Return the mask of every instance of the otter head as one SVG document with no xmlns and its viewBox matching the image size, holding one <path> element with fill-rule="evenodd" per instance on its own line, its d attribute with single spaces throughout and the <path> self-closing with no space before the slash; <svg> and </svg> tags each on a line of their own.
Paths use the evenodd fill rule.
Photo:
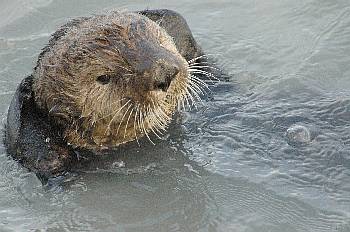
<svg viewBox="0 0 350 232">
<path fill-rule="evenodd" d="M 137 139 L 152 132 L 157 135 L 166 128 L 177 105 L 191 97 L 188 86 L 190 82 L 188 63 L 179 53 L 171 37 L 157 24 L 146 17 L 133 13 L 113 13 L 113 14 L 82 19 L 68 24 L 53 35 L 48 48 L 43 51 L 34 72 L 35 81 L 34 86 L 35 101 L 40 108 L 47 111 L 50 117 L 62 127 L 65 138 L 67 142 L 77 147 L 96 149 L 116 146 L 123 143 Z"/>
</svg>

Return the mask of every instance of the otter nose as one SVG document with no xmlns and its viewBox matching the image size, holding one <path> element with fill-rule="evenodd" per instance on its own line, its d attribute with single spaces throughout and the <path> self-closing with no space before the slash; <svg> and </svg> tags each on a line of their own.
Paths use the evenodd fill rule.
<svg viewBox="0 0 350 232">
<path fill-rule="evenodd" d="M 172 80 L 174 79 L 179 72 L 179 68 L 176 64 L 172 64 L 164 62 L 159 62 L 161 63 L 158 63 L 156 68 L 154 80 L 154 89 L 156 90 L 160 90 L 166 92 L 170 85 Z"/>
</svg>

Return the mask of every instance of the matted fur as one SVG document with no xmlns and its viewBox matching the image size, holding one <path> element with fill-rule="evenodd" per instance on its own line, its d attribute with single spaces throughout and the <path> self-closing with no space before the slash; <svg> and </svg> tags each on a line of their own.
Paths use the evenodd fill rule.
<svg viewBox="0 0 350 232">
<path fill-rule="evenodd" d="M 67 141 L 74 146 L 92 149 L 99 149 L 107 147 L 113 147 L 126 142 L 137 139 L 151 132 L 158 136 L 166 128 L 178 104 L 183 105 L 191 100 L 201 89 L 198 84 L 191 88 L 190 74 L 188 62 L 179 54 L 172 39 L 165 30 L 149 19 L 136 13 L 120 12 L 115 12 L 111 14 L 83 18 L 73 21 L 64 26 L 54 34 L 49 44 L 40 55 L 37 66 L 34 71 L 34 88 L 35 100 L 40 108 L 49 112 L 50 116 L 64 129 L 64 135 Z M 157 77 L 157 72 L 153 69 L 144 68 L 156 65 L 160 61 L 173 62 L 179 67 L 179 71 L 166 92 L 151 88 Z M 108 75 L 113 78 L 109 84 L 103 85 L 95 80 L 100 75 Z"/>
</svg>

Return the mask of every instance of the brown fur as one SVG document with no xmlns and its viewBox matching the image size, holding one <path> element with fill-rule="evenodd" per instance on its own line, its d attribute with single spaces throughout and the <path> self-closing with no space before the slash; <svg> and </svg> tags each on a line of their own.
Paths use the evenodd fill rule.
<svg viewBox="0 0 350 232">
<path fill-rule="evenodd" d="M 186 61 L 179 53 L 171 38 L 164 30 L 151 20 L 136 13 L 115 12 L 109 15 L 96 16 L 73 21 L 62 28 L 54 34 L 49 45 L 41 54 L 33 75 L 35 76 L 34 89 L 35 101 L 40 108 L 49 113 L 50 117 L 64 129 L 64 135 L 68 143 L 76 147 L 95 149 L 118 146 L 120 144 L 137 139 L 151 132 L 157 134 L 166 127 L 177 105 L 186 99 L 188 80 L 188 65 Z M 166 92 L 153 88 L 160 72 L 166 72 L 160 65 L 164 62 L 176 64 L 179 70 Z M 104 85 L 97 82 L 96 78 L 102 75 L 107 75 L 111 77 L 111 83 Z"/>
</svg>

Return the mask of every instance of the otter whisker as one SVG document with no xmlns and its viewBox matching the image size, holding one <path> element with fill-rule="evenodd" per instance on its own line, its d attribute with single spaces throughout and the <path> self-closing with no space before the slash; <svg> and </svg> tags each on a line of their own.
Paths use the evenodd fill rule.
<svg viewBox="0 0 350 232">
<path fill-rule="evenodd" d="M 216 80 L 216 81 L 220 81 L 216 76 L 211 73 L 208 72 L 203 70 L 195 69 L 191 69 L 190 67 L 189 72 L 189 73 L 193 74 L 194 73 L 202 74 L 209 78 L 210 80 L 210 77 Z"/>
<path fill-rule="evenodd" d="M 201 99 L 200 95 L 204 95 L 204 94 L 201 90 L 196 83 L 191 80 L 190 82 L 189 80 L 189 87 L 193 92 L 194 94 L 195 92 L 195 97 L 199 100 Z"/>
<path fill-rule="evenodd" d="M 108 95 L 108 103 L 109 107 L 108 110 L 115 108 L 115 107 L 117 104 L 121 104 L 121 102 L 126 100 L 128 98 L 125 98 L 122 94 L 120 97 L 122 97 L 118 100 L 115 100 L 116 96 L 117 95 L 119 97 L 119 95 L 114 92 L 116 88 L 112 88 L 112 86 L 110 86 L 110 90 L 111 90 Z M 108 114 L 101 119 L 104 119 L 106 117 L 110 116 L 112 114 Z"/>
<path fill-rule="evenodd" d="M 196 85 L 195 85 L 191 82 L 189 82 L 188 90 L 189 88 L 190 92 L 191 90 L 194 96 L 198 101 L 202 102 L 202 101 L 197 91 L 199 90 L 197 88 L 196 90 Z"/>
<path fill-rule="evenodd" d="M 199 80 L 203 83 L 205 84 L 203 85 L 210 86 L 215 86 L 215 82 L 216 83 L 220 82 L 218 80 L 214 80 L 211 78 L 207 76 L 205 76 L 209 79 L 207 80 L 203 79 L 205 80 L 199 78 Z M 194 72 L 191 72 L 189 75 L 197 76 L 195 75 L 199 73 Z M 202 73 L 201 75 L 203 75 Z"/>
<path fill-rule="evenodd" d="M 191 74 L 200 74 L 205 76 L 213 83 L 214 83 L 213 79 L 217 82 L 221 81 L 213 74 L 209 72 L 203 70 L 195 69 L 190 69 L 187 71 Z"/>
<path fill-rule="evenodd" d="M 140 144 L 138 140 L 136 127 L 136 123 L 137 119 L 136 121 L 138 110 L 139 112 L 139 105 L 136 106 L 134 121 L 134 129 L 136 140 L 139 146 L 140 146 Z"/>
<path fill-rule="evenodd" d="M 96 122 L 98 122 L 106 118 L 115 113 L 115 111 L 113 111 L 113 112 L 108 114 L 103 117 L 99 118 Z M 126 98 L 123 98 L 113 103 L 112 104 L 115 104 L 121 101 L 126 100 Z M 112 105 L 111 106 L 112 109 Z"/>
<path fill-rule="evenodd" d="M 199 96 L 200 99 L 198 100 L 202 101 L 201 96 L 205 96 L 207 92 L 206 91 L 205 89 L 204 89 L 197 83 L 193 80 L 191 80 L 191 82 L 189 84 L 194 91 L 196 92 L 197 98 L 197 100 Z"/>
<path fill-rule="evenodd" d="M 138 123 L 137 121 L 140 132 L 145 134 L 146 136 L 146 132 L 143 127 L 142 123 L 143 119 L 142 120 L 143 116 L 143 113 L 141 109 L 141 105 L 139 103 L 139 110 Z"/>
<path fill-rule="evenodd" d="M 132 104 L 129 104 L 129 105 L 125 112 L 120 120 L 120 122 L 117 129 L 116 134 L 117 136 L 119 132 L 119 130 L 120 128 L 125 116 L 126 116 L 126 115 L 129 110 L 131 106 L 132 108 Z"/>
<path fill-rule="evenodd" d="M 150 129 L 155 136 L 159 139 L 163 139 L 154 131 L 157 130 L 161 135 L 161 132 L 156 128 L 153 129 L 153 126 L 151 126 Z M 148 119 L 147 121 L 150 123 L 150 122 Z"/>
<path fill-rule="evenodd" d="M 142 112 L 141 109 L 140 104 L 138 104 L 138 108 L 139 112 L 137 120 L 137 125 L 139 129 L 139 130 L 141 133 L 141 135 L 143 131 L 141 125 L 141 119 L 142 115 L 141 117 Z"/>
<path fill-rule="evenodd" d="M 203 84 L 199 82 L 198 84 L 198 81 L 196 79 L 192 79 L 191 77 L 190 81 L 190 85 L 191 85 L 198 90 L 198 93 L 202 95 L 206 95 L 206 93 L 205 89 L 203 89 L 201 84 Z"/>
<path fill-rule="evenodd" d="M 210 86 L 214 86 L 214 84 L 220 82 L 220 80 L 214 75 L 208 72 L 210 74 L 206 74 L 200 71 L 202 71 L 207 72 L 203 70 L 193 70 L 193 69 L 188 71 L 188 75 L 192 78 L 196 78 L 199 82 L 201 82 L 203 86 L 207 87 Z M 206 76 L 208 79 L 205 78 L 203 79 L 197 76 L 196 74 L 198 74 Z M 211 84 L 208 84 L 209 83 Z"/>
<path fill-rule="evenodd" d="M 159 110 L 156 111 L 160 113 L 157 113 L 157 116 L 159 120 L 162 124 L 162 127 L 159 129 L 163 129 L 161 130 L 166 131 L 166 127 L 167 123 L 166 123 L 167 121 L 166 120 Z"/>
<path fill-rule="evenodd" d="M 154 129 L 158 131 L 161 135 L 163 134 L 159 129 L 163 128 L 162 127 L 162 126 L 159 121 L 157 117 L 156 119 L 156 116 L 153 110 L 152 111 L 152 125 L 154 125 Z"/>
<path fill-rule="evenodd" d="M 186 104 L 189 110 L 191 111 L 192 109 L 191 105 L 192 107 L 192 105 L 190 101 L 191 101 L 191 100 L 188 95 L 187 91 L 186 89 L 186 94 L 183 96 L 185 96 Z"/>
<path fill-rule="evenodd" d="M 219 69 L 215 67 L 207 65 L 198 65 L 198 63 L 196 63 L 196 65 L 191 64 L 190 66 L 189 64 L 189 68 L 206 68 L 213 69 L 219 71 Z"/>
<path fill-rule="evenodd" d="M 150 129 L 151 127 L 152 132 L 160 139 L 161 139 L 159 135 L 154 131 L 154 129 L 159 133 L 162 135 L 163 133 L 158 129 L 159 125 L 155 120 L 155 115 L 154 117 L 153 108 L 151 113 L 151 109 L 149 105 L 148 107 L 147 114 L 149 115 L 148 120 L 151 124 Z M 152 114 L 152 118 L 151 116 Z M 153 121 L 150 121 L 151 120 Z"/>
<path fill-rule="evenodd" d="M 192 105 L 196 108 L 194 109 L 197 109 L 197 107 L 195 103 L 195 100 L 192 95 L 190 91 L 189 90 L 190 86 L 188 84 L 186 91 L 186 96 L 188 96 L 191 101 L 191 105 Z M 189 105 L 190 107 L 190 104 L 188 104 Z"/>
<path fill-rule="evenodd" d="M 128 100 L 123 106 L 119 108 L 110 121 L 106 128 L 105 135 L 106 135 L 108 130 L 109 130 L 112 123 L 113 122 L 120 111 L 132 101 L 130 100 Z"/>
<path fill-rule="evenodd" d="M 176 98 L 177 106 L 177 110 L 180 111 L 182 106 L 183 106 L 183 100 L 181 96 L 180 96 Z"/>
<path fill-rule="evenodd" d="M 166 121 L 172 120 L 171 119 L 171 117 L 169 116 L 163 111 L 161 106 L 159 105 L 161 104 L 157 104 L 160 106 L 158 108 L 161 114 L 165 117 Z M 164 103 L 163 101 L 162 103 Z"/>
<path fill-rule="evenodd" d="M 189 66 L 188 69 L 189 72 L 194 71 L 198 71 L 205 72 L 206 75 L 213 75 L 214 76 L 211 72 L 201 69 L 195 66 Z"/>
<path fill-rule="evenodd" d="M 186 109 L 185 106 L 186 108 L 185 104 L 186 100 L 187 100 L 186 95 L 183 95 L 181 98 L 181 104 L 184 110 L 186 110 Z"/>
<path fill-rule="evenodd" d="M 80 116 L 81 119 L 82 117 L 82 115 L 88 114 L 91 112 L 87 113 L 85 112 L 86 110 L 90 104 L 88 101 L 90 96 L 93 96 L 98 87 L 96 85 L 96 87 L 91 89 L 87 92 L 85 93 L 85 97 L 83 101 L 84 102 L 83 107 L 83 111 L 81 112 L 83 112 Z"/>
<path fill-rule="evenodd" d="M 128 123 L 134 110 L 134 108 L 131 109 L 133 110 L 131 110 L 127 119 L 126 126 L 125 124 L 124 137 L 123 136 L 124 140 L 126 136 L 126 132 L 128 124 Z"/>
<path fill-rule="evenodd" d="M 161 138 L 155 131 L 152 127 L 150 129 L 155 136 L 159 139 L 161 139 Z M 155 128 L 158 132 L 158 133 L 162 134 L 161 131 L 160 131 Z"/>
<path fill-rule="evenodd" d="M 154 117 L 160 126 L 159 129 L 161 129 L 165 131 L 165 126 L 166 126 L 164 122 L 162 121 L 164 121 L 161 117 L 157 112 L 158 110 L 157 111 L 155 110 L 160 108 L 158 107 L 156 107 L 154 102 L 153 99 L 151 101 L 153 105 L 153 113 L 155 117 Z"/>
<path fill-rule="evenodd" d="M 186 102 L 189 107 L 190 111 L 191 110 L 188 98 L 187 97 L 186 88 L 187 90 L 187 84 L 183 83 L 179 83 L 180 87 L 183 89 L 185 89 L 185 92 L 181 94 L 178 98 L 182 105 L 184 110 L 186 110 L 185 103 Z"/>
<path fill-rule="evenodd" d="M 185 100 L 184 103 L 186 100 L 186 103 L 190 111 L 192 110 L 191 107 L 190 100 L 189 100 L 187 87 L 186 86 L 186 91 L 184 95 L 183 95 Z M 185 111 L 185 106 L 184 109 Z"/>
<path fill-rule="evenodd" d="M 153 108 L 152 112 L 154 123 L 156 129 L 159 130 L 157 129 L 161 130 L 165 130 L 162 128 L 164 128 L 163 121 L 162 123 L 161 119 L 158 118 L 158 115 L 154 109 Z"/>
<path fill-rule="evenodd" d="M 190 66 L 199 65 L 206 65 L 213 64 L 213 62 L 199 61 L 201 62 L 193 62 L 187 65 L 190 67 Z"/>
<path fill-rule="evenodd" d="M 146 136 L 150 142 L 154 145 L 156 144 L 150 139 L 150 138 L 146 129 L 145 130 L 145 126 L 144 123 L 145 119 L 141 110 L 142 119 L 142 123 L 141 124 L 143 128 L 143 130 Z M 144 110 L 145 112 L 145 109 Z"/>
<path fill-rule="evenodd" d="M 192 62 L 196 61 L 201 58 L 206 58 L 211 54 L 207 54 L 199 56 L 187 61 L 189 64 L 194 63 Z"/>
<path fill-rule="evenodd" d="M 208 85 L 209 84 L 207 84 L 202 80 L 194 75 L 191 75 L 190 73 L 190 79 L 198 84 L 198 85 L 203 87 L 203 91 L 207 92 L 204 90 L 207 89 L 210 93 L 211 91 L 211 90 Z"/>
</svg>

